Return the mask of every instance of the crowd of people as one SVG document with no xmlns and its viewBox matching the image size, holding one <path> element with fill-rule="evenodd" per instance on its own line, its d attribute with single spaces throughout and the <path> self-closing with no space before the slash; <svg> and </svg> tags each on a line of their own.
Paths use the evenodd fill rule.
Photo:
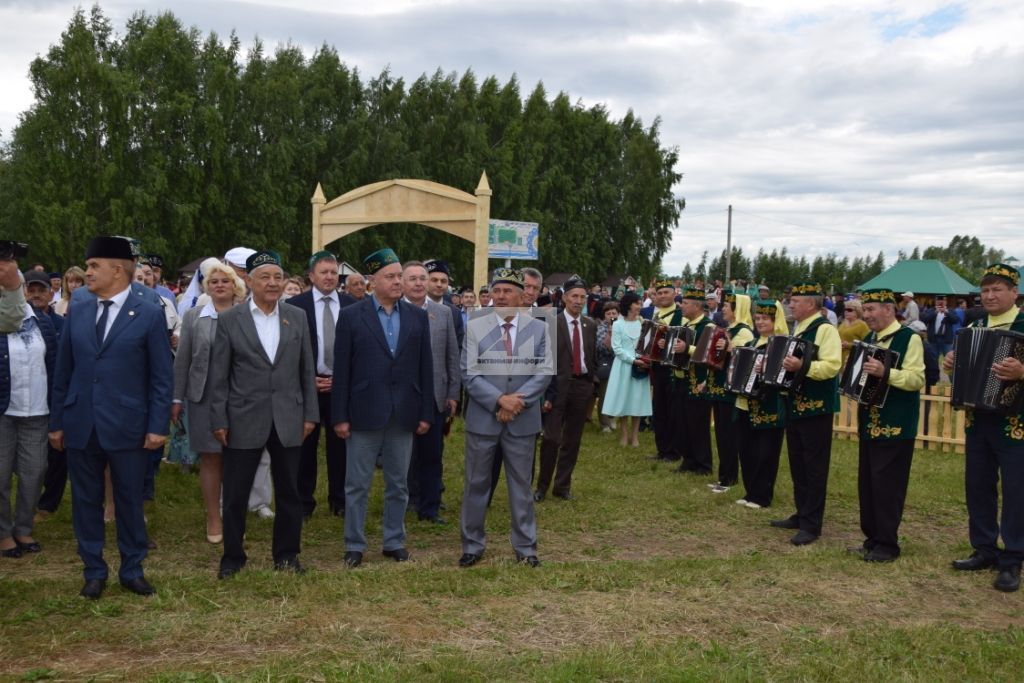
<svg viewBox="0 0 1024 683">
<path fill-rule="evenodd" d="M 885 403 L 859 405 L 859 500 L 863 543 L 849 550 L 869 562 L 894 562 L 918 428 L 919 392 L 954 370 L 953 340 L 959 327 L 1006 328 L 1024 334 L 1024 315 L 1018 310 L 1019 272 L 1004 263 L 986 269 L 974 307 L 936 297 L 921 308 L 912 293 L 877 288 L 829 298 L 816 282 L 796 282 L 774 299 L 766 286 L 658 280 L 647 291 L 611 291 L 574 276 L 549 291 L 537 269 L 496 268 L 485 288 L 454 288 L 447 262 L 401 260 L 392 249 L 382 248 L 363 259 L 363 272 L 340 277 L 338 259 L 328 251 L 313 253 L 302 276 L 289 277 L 277 252 L 239 247 L 203 261 L 191 281 L 166 285 L 160 256 L 143 254 L 135 239 L 103 235 L 90 241 L 81 266 L 53 274 L 39 263 L 22 272 L 13 257 L 0 258 L 0 553 L 7 560 L 42 551 L 33 526 L 57 510 L 70 479 L 73 527 L 84 569 L 83 597 L 100 598 L 110 574 L 104 555 L 104 524 L 116 524 L 120 585 L 139 595 L 153 594 L 142 563 L 155 544 L 147 533 L 144 502 L 155 497 L 155 475 L 162 459 L 198 467 L 209 544 L 223 545 L 217 576 L 225 580 L 244 569 L 247 512 L 273 519 L 273 568 L 299 573 L 302 528 L 314 513 L 321 449 L 326 467 L 326 507 L 344 525 L 344 565 L 360 567 L 369 544 L 365 530 L 370 486 L 377 468 L 384 478 L 381 553 L 399 563 L 409 559 L 405 515 L 443 525 L 443 451 L 452 420 L 463 419 L 465 470 L 460 510 L 461 568 L 480 563 L 486 550 L 485 517 L 503 468 L 506 474 L 513 553 L 524 566 L 539 567 L 535 506 L 550 496 L 569 501 L 586 423 L 594 419 L 626 449 L 640 447 L 639 430 L 652 429 L 656 460 L 674 462 L 682 475 L 709 476 L 712 496 L 743 487 L 736 503 L 754 511 L 772 506 L 783 444 L 787 447 L 795 510 L 769 524 L 792 532 L 792 545 L 813 544 L 822 535 L 840 373 L 858 342 L 886 350 L 892 362 L 863 356 L 859 372 L 888 388 Z M 956 570 L 998 569 L 995 588 L 1017 591 L 1024 552 L 1024 420 L 1018 404 L 1013 414 L 968 411 L 966 487 L 971 557 L 951 563 Z M 729 384 L 726 364 L 695 359 L 701 336 L 714 337 L 714 355 L 725 359 L 741 348 L 765 349 L 779 336 L 814 349 L 812 361 L 787 353 L 779 371 L 806 374 L 788 389 L 770 385 L 747 395 Z M 658 362 L 640 340 L 651 323 L 684 330 L 669 349 L 660 341 Z M 1010 356 L 992 366 L 993 377 L 1008 384 L 1024 380 L 1024 364 Z M 553 357 L 552 372 L 517 372 L 519 360 Z M 1002 478 L 1002 517 L 996 483 Z M 476 357 L 494 363 L 481 371 Z"/>
</svg>

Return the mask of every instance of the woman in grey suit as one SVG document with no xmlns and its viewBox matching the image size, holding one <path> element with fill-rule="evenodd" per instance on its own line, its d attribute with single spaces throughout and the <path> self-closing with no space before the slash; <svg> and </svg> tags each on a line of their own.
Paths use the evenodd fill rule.
<svg viewBox="0 0 1024 683">
<path fill-rule="evenodd" d="M 188 401 L 189 435 L 190 447 L 200 455 L 200 482 L 207 515 L 207 540 L 211 543 L 219 543 L 224 539 L 220 508 L 220 494 L 222 479 L 221 444 L 213 437 L 210 416 L 208 378 L 218 315 L 244 299 L 246 294 L 246 286 L 230 266 L 211 258 L 203 262 L 200 269 L 203 276 L 203 288 L 210 300 L 205 305 L 192 308 L 185 313 L 181 328 L 178 350 L 175 360 L 172 420 L 178 423 L 183 409 L 184 401 Z"/>
</svg>

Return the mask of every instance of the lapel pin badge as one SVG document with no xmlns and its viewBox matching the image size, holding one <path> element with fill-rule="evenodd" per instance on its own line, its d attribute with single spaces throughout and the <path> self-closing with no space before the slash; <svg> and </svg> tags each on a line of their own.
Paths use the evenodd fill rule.
<svg viewBox="0 0 1024 683">
<path fill-rule="evenodd" d="M 135 315 L 135 311 L 129 311 L 128 313 L 129 317 L 131 317 Z"/>
</svg>

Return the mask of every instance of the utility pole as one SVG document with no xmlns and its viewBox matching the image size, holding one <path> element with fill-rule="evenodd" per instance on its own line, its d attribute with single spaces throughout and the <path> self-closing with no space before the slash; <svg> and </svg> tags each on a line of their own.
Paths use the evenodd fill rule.
<svg viewBox="0 0 1024 683">
<path fill-rule="evenodd" d="M 727 235 L 727 240 L 725 272 L 725 283 L 722 285 L 727 287 L 731 280 L 731 234 L 732 212 L 732 207 L 730 204 L 728 208 Z"/>
</svg>

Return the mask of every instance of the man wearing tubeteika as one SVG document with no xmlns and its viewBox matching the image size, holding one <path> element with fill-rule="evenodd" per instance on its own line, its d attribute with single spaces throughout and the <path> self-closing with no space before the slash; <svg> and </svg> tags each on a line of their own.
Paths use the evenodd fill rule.
<svg viewBox="0 0 1024 683">
<path fill-rule="evenodd" d="M 953 561 L 953 568 L 962 572 L 996 567 L 999 572 L 993 586 L 1004 593 L 1019 590 L 1021 565 L 1024 558 L 1024 409 L 1019 409 L 1010 416 L 999 412 L 968 409 L 966 423 L 965 489 L 969 523 L 969 537 L 973 552 L 969 558 Z M 987 317 L 975 321 L 971 326 L 1024 332 L 1024 313 L 1019 313 L 1016 303 L 1019 292 L 1020 274 L 1016 268 L 1003 264 L 995 264 L 985 269 L 981 282 L 981 300 Z M 1024 380 L 1024 364 L 1011 356 L 992 365 L 991 374 L 1002 382 L 1019 382 Z M 953 370 L 955 352 L 949 352 L 944 363 L 948 373 Z M 998 516 L 999 495 L 996 484 L 1002 479 L 1002 517 Z M 1002 536 L 1004 548 L 998 548 L 997 539 Z"/>
<path fill-rule="evenodd" d="M 896 294 L 889 289 L 870 289 L 861 292 L 864 320 L 872 331 L 864 343 L 887 349 L 895 354 L 890 367 L 872 356 L 863 360 L 863 372 L 886 383 L 889 390 L 883 405 L 858 405 L 859 440 L 859 462 L 858 485 L 861 527 L 865 537 L 864 544 L 851 550 L 869 562 L 891 562 L 900 555 L 898 533 L 907 492 L 915 439 L 917 434 L 920 397 L 919 393 L 925 382 L 923 344 L 919 335 L 896 320 Z"/>
<path fill-rule="evenodd" d="M 800 282 L 791 287 L 790 304 L 796 324 L 793 335 L 815 345 L 815 356 L 799 389 L 789 393 L 786 436 L 796 512 L 787 518 L 770 522 L 773 527 L 798 530 L 789 541 L 795 545 L 804 545 L 814 542 L 820 537 L 824 515 L 831 450 L 833 414 L 838 411 L 838 375 L 841 368 L 841 341 L 837 331 L 821 313 L 823 291 L 818 283 Z M 787 372 L 799 371 L 803 360 L 790 354 L 782 363 Z"/>
<path fill-rule="evenodd" d="M 653 459 L 668 461 L 680 460 L 680 454 L 676 449 L 673 432 L 681 428 L 673 417 L 673 398 L 672 394 L 673 380 L 671 367 L 663 364 L 654 364 L 650 370 L 652 390 L 652 418 L 656 448 Z M 646 317 L 660 324 L 678 326 L 682 324 L 682 313 L 674 299 L 675 291 L 673 283 L 667 279 L 654 283 L 654 302 Z"/>
<path fill-rule="evenodd" d="M 674 447 L 683 459 L 677 471 L 702 475 L 711 473 L 713 468 L 710 429 L 712 403 L 706 388 L 708 369 L 691 362 L 686 370 L 673 370 L 674 378 L 672 417 L 677 420 L 681 419 L 682 424 L 673 429 Z M 693 340 L 698 340 L 706 326 L 715 324 L 702 312 L 706 294 L 702 288 L 688 287 L 684 289 L 680 305 L 683 316 L 682 324 L 693 329 Z M 677 347 L 677 352 L 684 351 L 692 355 L 695 344 L 685 348 Z"/>
</svg>

